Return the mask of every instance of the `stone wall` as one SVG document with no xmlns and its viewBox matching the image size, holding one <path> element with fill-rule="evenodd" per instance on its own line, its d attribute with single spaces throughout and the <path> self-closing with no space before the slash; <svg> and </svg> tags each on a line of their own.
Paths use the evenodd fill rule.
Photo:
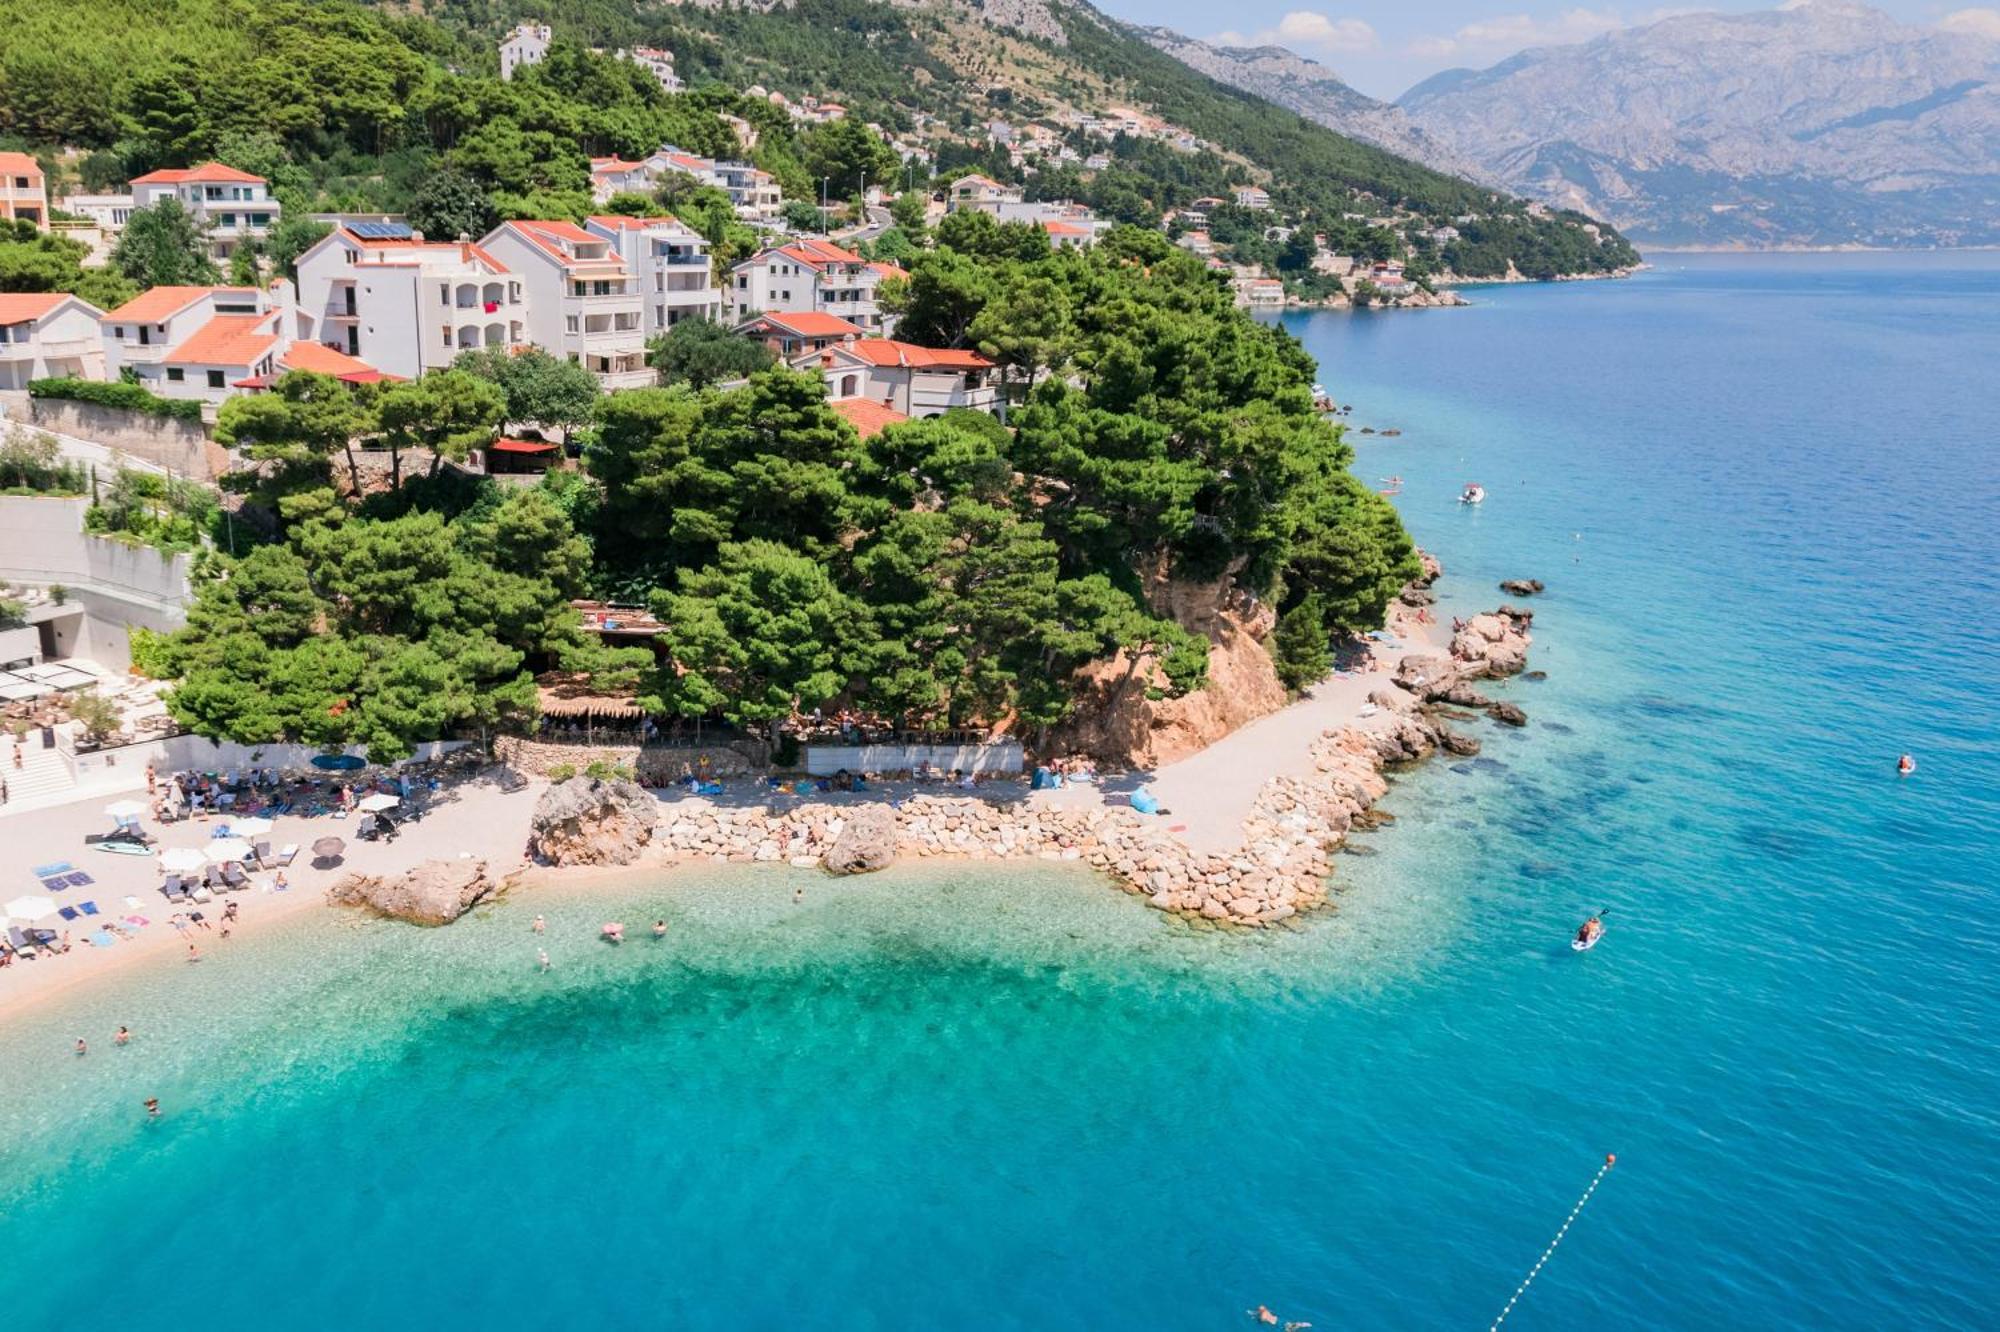
<svg viewBox="0 0 2000 1332">
<path fill-rule="evenodd" d="M 10 416 L 33 427 L 94 442 L 200 481 L 211 481 L 228 467 L 228 452 L 210 439 L 204 429 L 191 423 L 137 411 L 59 399 L 26 398 L 24 410 L 17 402 L 7 404 Z"/>
<path fill-rule="evenodd" d="M 495 741 L 495 754 L 519 772 L 544 777 L 557 767 L 567 767 L 581 774 L 591 763 L 602 762 L 635 772 L 642 785 L 665 786 L 679 778 L 684 764 L 698 772 L 705 757 L 711 774 L 718 777 L 741 777 L 752 772 L 752 764 L 744 755 L 724 746 L 657 746 L 550 743 L 509 736 Z"/>
</svg>

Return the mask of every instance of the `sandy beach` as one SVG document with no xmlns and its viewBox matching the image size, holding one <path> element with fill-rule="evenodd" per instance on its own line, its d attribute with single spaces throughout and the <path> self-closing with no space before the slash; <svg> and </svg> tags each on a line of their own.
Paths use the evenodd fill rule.
<svg viewBox="0 0 2000 1332">
<path fill-rule="evenodd" d="M 449 786 L 426 818 L 404 826 L 395 842 L 362 842 L 352 837 L 353 819 L 281 817 L 267 837 L 275 848 L 336 834 L 350 843 L 340 863 L 320 869 L 305 848 L 286 871 L 287 889 L 276 890 L 271 872 L 253 874 L 253 886 L 197 907 L 213 928 L 191 927 L 184 936 L 169 922 L 178 910 L 158 892 L 162 877 L 156 856 L 109 855 L 84 845 L 84 836 L 111 828 L 104 807 L 121 794 L 100 792 L 66 805 L 0 816 L 0 901 L 24 894 L 43 894 L 32 867 L 65 859 L 96 882 L 53 895 L 60 906 L 95 901 L 99 916 L 40 923 L 70 932 L 71 950 L 0 968 L 0 1020 L 147 959 L 184 955 L 191 941 L 204 953 L 253 946 L 260 927 L 315 909 L 330 910 L 324 890 L 345 873 L 396 875 L 428 860 L 481 856 L 495 881 L 526 868 L 531 815 L 545 784 L 535 780 L 510 792 L 486 777 L 471 777 Z M 1398 606 L 1390 641 L 1370 644 L 1375 668 L 1333 674 L 1285 709 L 1247 725 L 1198 753 L 1154 771 L 1108 774 L 1099 782 L 1031 793 L 1026 778 L 982 783 L 975 793 L 992 803 L 1061 810 L 1123 805 L 1137 786 L 1148 785 L 1172 814 L 1161 821 L 1166 830 L 1196 852 L 1222 855 L 1242 843 L 1244 821 L 1266 781 L 1310 772 L 1312 743 L 1326 732 L 1349 726 L 1366 731 L 1376 719 L 1366 696 L 1386 683 L 1403 656 L 1440 650 L 1439 627 Z M 779 810 L 802 801 L 745 780 L 715 799 L 662 790 L 663 815 L 750 805 Z M 965 793 L 938 783 L 879 782 L 866 792 L 814 794 L 815 803 L 856 804 Z M 215 821 L 195 820 L 156 827 L 157 850 L 206 845 Z M 523 882 L 526 889 L 603 877 L 624 881 L 641 864 L 614 871 L 541 868 Z M 86 941 L 100 926 L 135 916 L 148 921 L 107 947 Z M 239 904 L 229 940 L 221 938 L 220 916 L 227 902 Z"/>
</svg>

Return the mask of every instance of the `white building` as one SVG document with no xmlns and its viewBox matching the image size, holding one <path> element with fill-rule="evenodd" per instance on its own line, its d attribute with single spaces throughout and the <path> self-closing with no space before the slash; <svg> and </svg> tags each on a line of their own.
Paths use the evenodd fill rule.
<svg viewBox="0 0 2000 1332">
<path fill-rule="evenodd" d="M 0 293 L 0 389 L 22 390 L 34 379 L 71 377 L 98 380 L 105 379 L 104 354 L 99 328 L 101 310 L 75 296 L 63 293 Z"/>
<path fill-rule="evenodd" d="M 32 221 L 41 230 L 48 230 L 49 216 L 45 176 L 37 160 L 29 153 L 0 151 L 0 220 Z"/>
<path fill-rule="evenodd" d="M 973 209 L 992 212 L 1005 203 L 1019 203 L 1023 196 L 1019 189 L 1003 185 L 981 174 L 974 173 L 951 182 L 947 197 L 949 210 Z"/>
<path fill-rule="evenodd" d="M 771 174 L 744 162 L 713 160 L 667 144 L 645 158 L 643 165 L 654 178 L 669 172 L 688 175 L 727 194 L 739 217 L 756 224 L 772 224 L 780 218 L 783 208 L 783 191 Z"/>
<path fill-rule="evenodd" d="M 513 29 L 499 45 L 500 75 L 503 80 L 510 80 L 519 68 L 541 62 L 545 57 L 552 41 L 552 31 L 548 25 L 524 23 Z"/>
<path fill-rule="evenodd" d="M 819 312 L 835 315 L 872 333 L 890 332 L 876 297 L 881 280 L 900 271 L 889 265 L 874 263 L 824 240 L 802 238 L 786 245 L 766 249 L 733 267 L 730 297 L 734 318 L 741 321 L 763 312 Z"/>
<path fill-rule="evenodd" d="M 131 193 L 119 194 L 72 194 L 63 199 L 60 204 L 64 211 L 88 220 L 102 230 L 113 233 L 122 231 L 135 205 L 135 198 Z"/>
<path fill-rule="evenodd" d="M 1002 402 L 998 368 L 992 360 L 970 350 L 938 350 L 885 339 L 866 339 L 829 346 L 793 360 L 795 368 L 821 372 L 829 401 L 866 400 L 910 418 L 935 417 L 955 407 L 995 413 Z"/>
<path fill-rule="evenodd" d="M 706 239 L 669 215 L 643 218 L 605 215 L 587 218 L 584 230 L 609 242 L 631 275 L 644 302 L 645 335 L 653 337 L 689 317 L 720 321 L 723 295 L 714 282 Z"/>
<path fill-rule="evenodd" d="M 658 378 L 646 362 L 644 299 L 632 274 L 610 241 L 566 221 L 509 221 L 481 240 L 480 247 L 521 280 L 528 303 L 527 340 L 555 355 L 585 364 L 608 390 L 652 385 Z"/>
<path fill-rule="evenodd" d="M 1238 207 L 1254 210 L 1270 209 L 1271 203 L 1269 194 L 1260 187 L 1252 186 L 1237 187 L 1233 192 L 1234 200 Z"/>
<path fill-rule="evenodd" d="M 675 71 L 673 54 L 664 48 L 637 47 L 620 53 L 621 57 L 641 66 L 654 76 L 664 91 L 671 93 L 681 92 L 684 84 Z"/>
<path fill-rule="evenodd" d="M 645 162 L 628 161 L 615 157 L 592 158 L 591 163 L 592 189 L 593 201 L 601 205 L 620 193 L 651 195 L 657 173 Z"/>
<path fill-rule="evenodd" d="M 519 347 L 529 340 L 527 294 L 522 280 L 482 247 L 467 242 L 430 241 L 397 225 L 359 224 L 339 227 L 300 255 L 292 332 L 301 341 L 334 348 L 395 376 L 413 379 L 432 369 L 447 367 L 466 349 Z"/>
<path fill-rule="evenodd" d="M 213 161 L 192 168 L 158 170 L 132 179 L 133 207 L 146 209 L 172 197 L 206 229 L 212 256 L 225 261 L 239 244 L 246 240 L 262 241 L 279 218 L 282 205 L 271 197 L 266 179 Z"/>
<path fill-rule="evenodd" d="M 171 351 L 216 317 L 261 315 L 271 308 L 264 293 L 254 288 L 198 286 L 153 287 L 101 316 L 100 337 L 106 378 L 117 379 L 129 368 L 144 386 L 158 393 L 167 381 L 163 364 Z"/>
</svg>

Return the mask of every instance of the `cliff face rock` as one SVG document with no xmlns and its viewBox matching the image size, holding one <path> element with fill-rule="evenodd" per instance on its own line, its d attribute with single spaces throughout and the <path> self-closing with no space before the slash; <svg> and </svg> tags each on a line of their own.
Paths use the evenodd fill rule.
<svg viewBox="0 0 2000 1332">
<path fill-rule="evenodd" d="M 495 890 L 483 859 L 429 860 L 401 875 L 373 876 L 350 872 L 327 889 L 328 900 L 336 904 L 358 906 L 384 916 L 427 926 L 450 924 Z"/>
<path fill-rule="evenodd" d="M 873 872 L 888 867 L 895 859 L 898 834 L 897 822 L 894 810 L 880 805 L 862 806 L 846 817 L 823 858 L 823 866 L 830 874 L 843 875 Z"/>
<path fill-rule="evenodd" d="M 1053 748 L 1086 753 L 1112 764 L 1151 768 L 1194 753 L 1251 721 L 1283 708 L 1288 700 L 1263 642 L 1276 623 L 1273 609 L 1236 588 L 1231 576 L 1209 583 L 1174 581 L 1158 575 L 1148 582 L 1148 601 L 1155 610 L 1210 641 L 1207 686 L 1179 698 L 1148 699 L 1148 690 L 1164 683 L 1153 657 L 1122 654 L 1085 670 L 1075 678 L 1080 697 L 1076 717 L 1057 732 Z"/>
<path fill-rule="evenodd" d="M 551 785 L 538 802 L 531 821 L 531 851 L 539 858 L 552 865 L 622 865 L 634 863 L 651 839 L 659 818 L 659 802 L 636 782 L 579 777 Z"/>
<path fill-rule="evenodd" d="M 1463 675 L 1496 677 L 1516 674 L 1525 669 L 1531 639 L 1527 626 L 1529 617 L 1513 616 L 1493 612 L 1473 616 L 1453 637 L 1450 654 Z"/>
</svg>

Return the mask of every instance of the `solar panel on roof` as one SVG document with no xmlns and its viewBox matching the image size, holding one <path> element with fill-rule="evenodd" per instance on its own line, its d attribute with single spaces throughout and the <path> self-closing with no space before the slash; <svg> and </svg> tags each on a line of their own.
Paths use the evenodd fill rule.
<svg viewBox="0 0 2000 1332">
<path fill-rule="evenodd" d="M 388 240 L 409 239 L 412 235 L 412 228 L 405 223 L 369 221 L 349 224 L 347 229 L 355 235 L 363 239 Z"/>
</svg>

